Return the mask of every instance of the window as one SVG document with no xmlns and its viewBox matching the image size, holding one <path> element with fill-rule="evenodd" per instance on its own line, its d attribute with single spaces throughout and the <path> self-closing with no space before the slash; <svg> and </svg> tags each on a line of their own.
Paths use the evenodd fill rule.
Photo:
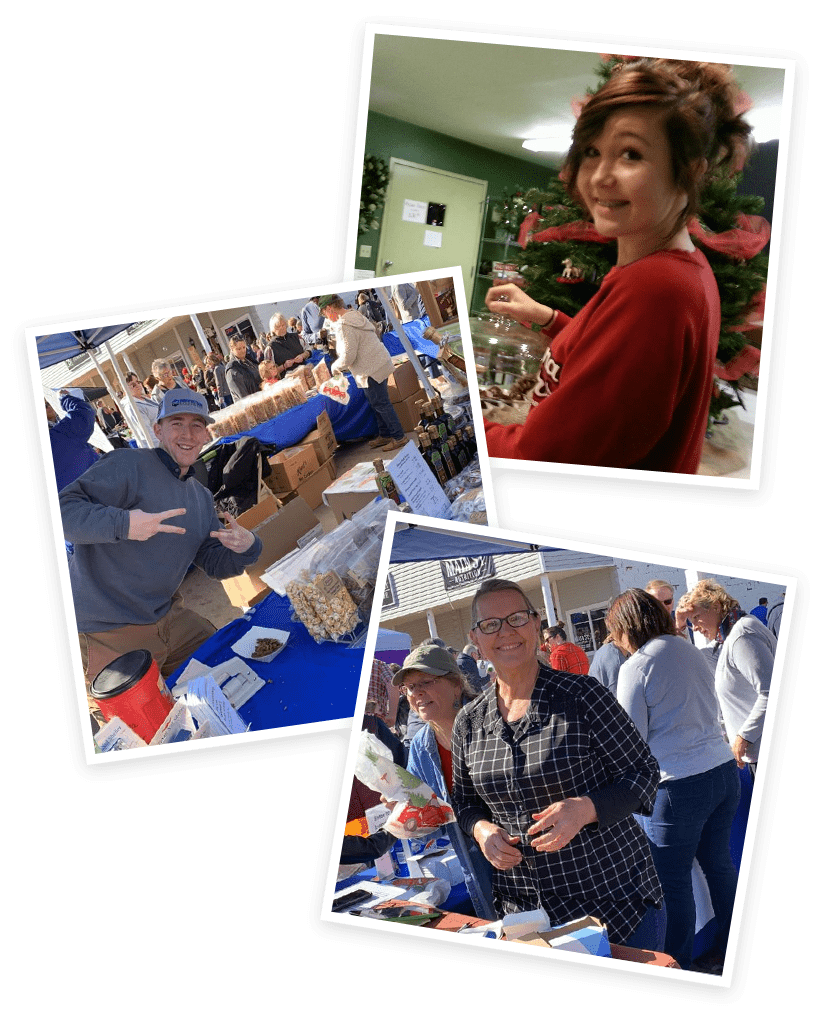
<svg viewBox="0 0 827 1023">
<path fill-rule="evenodd" d="M 574 610 L 568 613 L 568 628 L 567 633 L 571 641 L 582 647 L 588 653 L 594 653 L 603 642 L 608 632 L 605 621 L 608 604 L 604 602 L 600 604 Z"/>
</svg>

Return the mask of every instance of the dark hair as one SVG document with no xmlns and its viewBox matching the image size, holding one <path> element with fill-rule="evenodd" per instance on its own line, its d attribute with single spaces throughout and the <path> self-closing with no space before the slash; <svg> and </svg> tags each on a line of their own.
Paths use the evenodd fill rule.
<svg viewBox="0 0 827 1023">
<path fill-rule="evenodd" d="M 601 132 L 608 118 L 616 112 L 630 106 L 644 106 L 662 113 L 664 129 L 670 149 L 674 182 L 687 196 L 687 205 L 677 219 L 669 237 L 678 232 L 697 211 L 702 176 L 698 166 L 706 159 L 709 169 L 742 164 L 750 146 L 751 127 L 735 109 L 739 91 L 730 66 L 705 62 L 642 58 L 617 66 L 608 81 L 585 103 L 575 125 L 571 146 L 560 174 L 572 199 L 583 206 L 576 180 L 584 154 Z"/>
<path fill-rule="evenodd" d="M 558 625 L 547 629 L 545 635 L 549 637 L 559 638 L 565 642 L 567 638 L 564 628 Z"/>
<path fill-rule="evenodd" d="M 676 629 L 670 614 L 661 602 L 641 588 L 633 588 L 625 591 L 613 600 L 606 615 L 606 624 L 612 636 L 619 640 L 624 634 L 635 651 L 651 639 L 661 635 L 676 635 Z"/>
<path fill-rule="evenodd" d="M 506 579 L 496 578 L 491 578 L 484 581 L 478 588 L 474 595 L 471 606 L 472 628 L 476 626 L 478 619 L 478 603 L 480 598 L 490 593 L 511 590 L 518 592 L 523 598 L 528 609 L 536 613 L 534 606 L 522 588 L 515 582 Z"/>
</svg>

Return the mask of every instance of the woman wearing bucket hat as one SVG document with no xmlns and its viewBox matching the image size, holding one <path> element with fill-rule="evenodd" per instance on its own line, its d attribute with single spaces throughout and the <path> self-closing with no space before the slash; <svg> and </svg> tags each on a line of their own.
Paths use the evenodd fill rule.
<svg viewBox="0 0 827 1023">
<path fill-rule="evenodd" d="M 451 738 L 454 721 L 463 704 L 474 700 L 477 695 L 463 675 L 454 657 L 439 643 L 429 641 L 420 645 L 409 654 L 392 681 L 406 693 L 411 708 L 426 725 L 415 734 L 410 747 L 407 770 L 431 786 L 440 798 L 450 803 L 453 784 Z M 491 868 L 474 842 L 470 844 L 454 822 L 440 829 L 450 840 L 460 863 L 474 914 L 480 918 L 491 920 L 496 918 L 491 897 Z M 458 910 L 472 907 L 454 907 Z"/>
<path fill-rule="evenodd" d="M 339 295 L 329 294 L 320 297 L 318 303 L 321 311 L 336 328 L 338 357 L 331 367 L 333 374 L 347 370 L 351 372 L 359 388 L 365 391 L 365 395 L 375 414 L 380 434 L 370 444 L 388 451 L 400 448 L 406 441 L 405 432 L 389 398 L 387 381 L 393 371 L 393 364 L 389 354 L 370 321 L 359 312 L 347 309 L 344 301 Z"/>
<path fill-rule="evenodd" d="M 557 671 L 538 660 L 540 618 L 527 596 L 516 582 L 494 578 L 482 583 L 473 600 L 471 639 L 496 669 L 497 683 L 458 712 L 453 731 L 453 806 L 461 829 L 473 838 L 494 868 L 492 885 L 497 915 L 544 909 L 553 927 L 590 914 L 604 922 L 611 942 L 654 951 L 662 950 L 664 919 L 662 895 L 646 837 L 632 815 L 651 812 L 659 776 L 656 759 L 612 694 L 590 676 Z"/>
</svg>

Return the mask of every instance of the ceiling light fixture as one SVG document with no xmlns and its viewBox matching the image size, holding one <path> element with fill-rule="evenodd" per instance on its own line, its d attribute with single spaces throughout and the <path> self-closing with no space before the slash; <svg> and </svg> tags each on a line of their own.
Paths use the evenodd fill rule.
<svg viewBox="0 0 827 1023">
<path fill-rule="evenodd" d="M 522 143 L 522 147 L 533 152 L 549 152 L 562 154 L 567 152 L 571 144 L 571 130 L 561 131 L 554 134 L 543 137 L 525 139 Z"/>
</svg>

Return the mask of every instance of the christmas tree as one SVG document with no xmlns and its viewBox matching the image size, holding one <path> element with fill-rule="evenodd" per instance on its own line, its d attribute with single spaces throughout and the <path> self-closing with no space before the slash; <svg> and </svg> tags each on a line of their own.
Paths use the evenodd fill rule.
<svg viewBox="0 0 827 1023">
<path fill-rule="evenodd" d="M 759 352 L 741 331 L 761 317 L 768 264 L 764 250 L 769 239 L 769 225 L 759 215 L 765 203 L 760 197 L 739 195 L 737 189 L 742 173 L 728 173 L 719 169 L 710 173 L 701 192 L 699 213 L 688 224 L 693 243 L 704 252 L 717 279 L 721 302 L 721 326 L 715 371 L 718 380 L 726 380 L 732 390 L 721 389 L 716 381 L 710 406 L 710 419 L 718 419 L 724 409 L 743 403 L 740 393 L 750 377 L 757 374 Z M 526 291 L 537 301 L 574 316 L 598 290 L 601 280 L 616 263 L 616 242 L 602 238 L 587 220 L 585 211 L 572 201 L 559 177 L 552 179 L 547 189 L 517 190 L 498 205 L 507 224 L 520 224 L 519 240 L 524 249 L 521 259 Z M 601 86 L 624 58 L 608 54 L 596 72 Z"/>
</svg>

